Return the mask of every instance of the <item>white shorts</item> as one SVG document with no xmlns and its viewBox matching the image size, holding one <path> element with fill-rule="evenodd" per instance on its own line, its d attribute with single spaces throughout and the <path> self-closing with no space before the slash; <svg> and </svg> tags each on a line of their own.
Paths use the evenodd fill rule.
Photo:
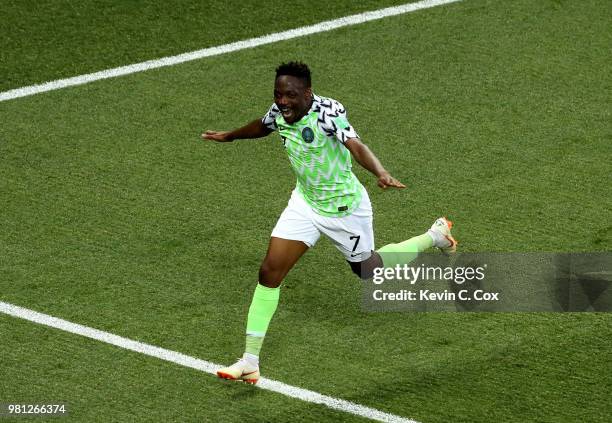
<svg viewBox="0 0 612 423">
<path fill-rule="evenodd" d="M 358 207 L 352 214 L 342 217 L 326 217 L 315 212 L 306 202 L 295 188 L 287 205 L 270 236 L 278 238 L 301 241 L 310 247 L 314 246 L 322 234 L 326 235 L 349 262 L 360 262 L 369 258 L 374 247 L 373 224 L 373 215 L 370 200 L 366 191 L 362 190 L 362 199 Z"/>
</svg>

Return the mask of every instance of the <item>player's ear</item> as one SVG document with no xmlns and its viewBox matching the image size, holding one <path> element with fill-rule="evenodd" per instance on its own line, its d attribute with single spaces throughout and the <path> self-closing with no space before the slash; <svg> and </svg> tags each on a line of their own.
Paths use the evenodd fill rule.
<svg viewBox="0 0 612 423">
<path fill-rule="evenodd" d="M 313 97 L 312 91 L 311 87 L 307 87 L 305 90 L 305 94 L 307 98 L 312 99 Z"/>
</svg>

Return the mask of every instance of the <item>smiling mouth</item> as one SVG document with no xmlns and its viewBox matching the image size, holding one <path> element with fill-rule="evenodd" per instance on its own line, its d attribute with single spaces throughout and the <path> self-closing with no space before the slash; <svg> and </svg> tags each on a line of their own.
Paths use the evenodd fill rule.
<svg viewBox="0 0 612 423">
<path fill-rule="evenodd" d="M 281 108 L 280 110 L 283 117 L 288 117 L 292 115 L 292 110 L 289 108 Z"/>
</svg>

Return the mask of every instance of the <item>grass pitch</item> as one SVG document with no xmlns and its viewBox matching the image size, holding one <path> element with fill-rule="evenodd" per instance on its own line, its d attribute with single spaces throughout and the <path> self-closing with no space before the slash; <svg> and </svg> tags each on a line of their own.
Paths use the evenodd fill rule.
<svg viewBox="0 0 612 423">
<path fill-rule="evenodd" d="M 612 11 L 608 1 L 468 1 L 172 67 L 0 103 L 0 300 L 219 363 L 232 362 L 242 351 L 245 316 L 271 229 L 283 208 L 295 181 L 277 138 L 220 145 L 204 143 L 197 137 L 203 129 L 229 129 L 263 114 L 272 101 L 273 67 L 296 57 L 312 66 L 315 93 L 336 98 L 346 105 L 351 122 L 389 170 L 409 187 L 405 191 L 379 191 L 366 171 L 355 170 L 369 190 L 375 212 L 376 243 L 380 246 L 423 232 L 439 214 L 454 219 L 463 251 L 609 251 L 612 240 L 609 175 L 611 150 L 609 56 L 612 38 L 606 18 Z M 471 421 L 605 422 L 612 411 L 608 400 L 611 322 L 609 314 L 398 314 L 365 314 L 360 309 L 360 285 L 331 244 L 322 240 L 289 274 L 261 356 L 264 376 L 424 422 Z M 75 421 L 359 421 L 363 419 L 262 391 L 217 381 L 211 376 L 7 317 L 1 317 L 0 402 L 65 400 Z M 306 7 L 304 14 L 272 1 L 265 9 L 253 2 L 231 8 L 185 1 L 171 3 L 171 11 L 109 1 L 102 5 L 47 2 L 32 14 L 22 2 L 8 2 L 2 33 L 1 90 L 224 43 L 388 5 L 393 2 L 338 3 L 331 9 Z"/>
</svg>

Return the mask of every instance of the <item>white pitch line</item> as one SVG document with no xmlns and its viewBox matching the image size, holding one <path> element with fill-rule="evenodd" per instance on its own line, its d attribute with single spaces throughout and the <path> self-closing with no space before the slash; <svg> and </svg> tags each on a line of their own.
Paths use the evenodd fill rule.
<svg viewBox="0 0 612 423">
<path fill-rule="evenodd" d="M 423 0 L 421 1 L 348 16 L 294 29 L 249 39 L 172 56 L 100 71 L 69 78 L 57 80 L 10 90 L 0 93 L 0 102 L 41 93 L 84 84 L 99 80 L 117 77 L 167 66 L 171 66 L 182 63 L 250 48 L 322 32 L 330 31 L 339 28 L 363 23 L 371 21 L 456 2 L 462 0 Z"/>
<path fill-rule="evenodd" d="M 159 347 L 139 342 L 110 333 L 68 321 L 5 302 L 0 302 L 0 312 L 11 316 L 79 335 L 167 361 L 215 375 L 217 369 L 223 366 Z M 360 416 L 381 422 L 396 423 L 420 423 L 414 420 L 387 413 L 361 405 L 269 379 L 261 378 L 255 387 L 275 392 L 304 401 L 323 405 L 336 410 Z"/>
</svg>

